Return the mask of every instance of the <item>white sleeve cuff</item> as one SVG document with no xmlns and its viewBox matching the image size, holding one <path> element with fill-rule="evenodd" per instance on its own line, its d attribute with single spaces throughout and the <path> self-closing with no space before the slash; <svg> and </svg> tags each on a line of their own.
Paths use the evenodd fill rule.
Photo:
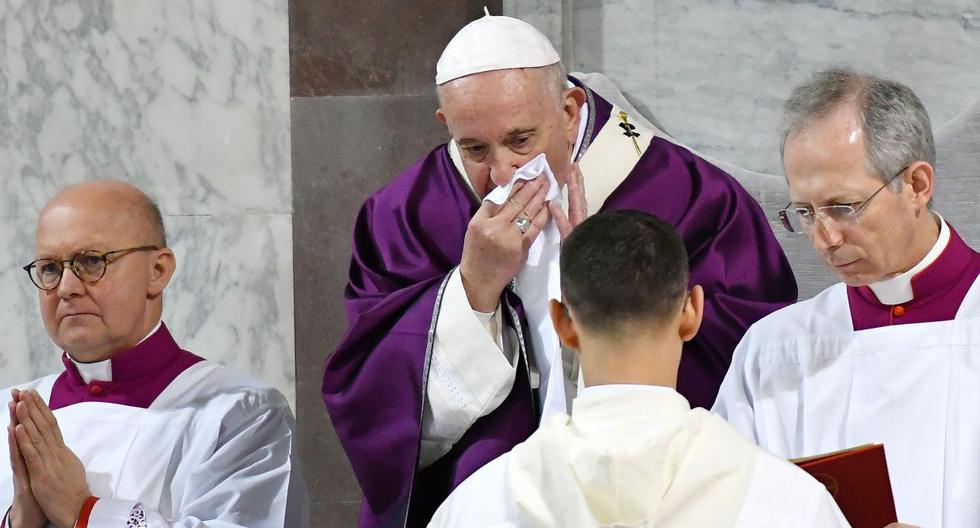
<svg viewBox="0 0 980 528">
<path fill-rule="evenodd" d="M 139 524 L 129 524 L 134 508 L 139 503 L 136 501 L 124 500 L 100 498 L 95 504 L 90 514 L 88 522 L 88 526 L 92 528 L 137 526 L 138 528 Z"/>
<path fill-rule="evenodd" d="M 426 467 L 447 452 L 476 420 L 497 408 L 510 392 L 516 375 L 517 346 L 508 339 L 503 339 L 500 309 L 482 321 L 480 313 L 473 310 L 469 304 L 458 268 L 449 277 L 438 315 L 426 394 L 426 412 L 423 419 L 421 467 Z"/>
<path fill-rule="evenodd" d="M 478 395 L 487 385 L 488 379 L 496 379 L 513 371 L 516 364 L 517 347 L 502 340 L 500 308 L 491 314 L 474 311 L 469 304 L 458 268 L 452 272 L 445 290 L 438 317 L 434 343 L 433 358 L 460 375 L 457 380 L 472 388 Z"/>
</svg>

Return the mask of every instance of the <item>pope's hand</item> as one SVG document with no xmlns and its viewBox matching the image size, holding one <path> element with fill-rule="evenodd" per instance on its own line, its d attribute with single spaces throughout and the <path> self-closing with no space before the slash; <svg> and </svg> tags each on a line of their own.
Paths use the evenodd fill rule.
<svg viewBox="0 0 980 528">
<path fill-rule="evenodd" d="M 47 523 L 47 519 L 39 504 L 35 499 L 30 486 L 30 480 L 25 461 L 19 450 L 15 434 L 15 429 L 19 423 L 15 411 L 15 406 L 20 400 L 21 391 L 13 389 L 11 393 L 12 400 L 8 405 L 10 420 L 8 427 L 8 449 L 13 479 L 14 495 L 11 507 L 9 521 L 14 528 L 43 528 Z"/>
<path fill-rule="evenodd" d="M 557 202 L 549 202 L 549 208 L 559 230 L 563 242 L 575 228 L 588 217 L 588 207 L 585 195 L 583 178 L 577 162 L 570 167 L 570 174 L 566 181 L 569 205 L 567 217 Z"/>
<path fill-rule="evenodd" d="M 510 198 L 501 206 L 486 201 L 478 210 L 469 223 L 465 237 L 460 270 L 462 282 L 471 306 L 475 310 L 483 312 L 494 312 L 505 287 L 516 275 L 526 260 L 530 246 L 550 219 L 549 208 L 544 206 L 549 184 L 545 178 L 539 178 L 525 184 L 517 183 Z M 531 222 L 526 231 L 522 233 L 515 222 L 519 219 L 525 219 Z"/>
<path fill-rule="evenodd" d="M 35 391 L 22 391 L 14 409 L 19 423 L 14 430 L 17 444 L 26 466 L 33 495 L 48 519 L 59 528 L 72 528 L 86 500 L 91 494 L 87 485 L 85 470 L 80 460 L 64 443 L 56 418 L 40 396 Z"/>
</svg>

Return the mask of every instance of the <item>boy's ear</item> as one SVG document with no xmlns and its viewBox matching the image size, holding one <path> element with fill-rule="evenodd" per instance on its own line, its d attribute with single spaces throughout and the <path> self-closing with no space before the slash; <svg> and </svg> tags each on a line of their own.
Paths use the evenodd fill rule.
<svg viewBox="0 0 980 528">
<path fill-rule="evenodd" d="M 700 285 L 696 285 L 691 288 L 682 310 L 680 323 L 678 332 L 681 340 L 685 342 L 690 341 L 696 335 L 702 321 L 704 296 L 703 290 Z"/>
<path fill-rule="evenodd" d="M 579 347 L 579 337 L 569 313 L 565 304 L 553 299 L 550 302 L 550 313 L 557 335 L 564 346 L 577 351 Z"/>
</svg>

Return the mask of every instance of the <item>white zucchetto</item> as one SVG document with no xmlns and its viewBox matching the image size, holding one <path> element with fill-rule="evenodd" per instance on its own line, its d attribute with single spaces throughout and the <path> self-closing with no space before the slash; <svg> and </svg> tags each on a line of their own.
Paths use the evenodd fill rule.
<svg viewBox="0 0 980 528">
<path fill-rule="evenodd" d="M 521 20 L 504 16 L 493 16 L 488 14 L 466 25 L 450 40 L 439 59 L 436 68 L 436 84 L 440 85 L 458 78 L 482 72 L 506 69 L 544 67 L 560 62 L 559 54 L 545 36 L 530 24 Z"/>
</svg>

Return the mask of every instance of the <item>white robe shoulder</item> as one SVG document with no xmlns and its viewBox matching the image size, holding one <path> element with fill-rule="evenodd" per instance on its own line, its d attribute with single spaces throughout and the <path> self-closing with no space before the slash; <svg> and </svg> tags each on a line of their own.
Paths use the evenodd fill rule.
<svg viewBox="0 0 980 528">
<path fill-rule="evenodd" d="M 800 469 L 751 444 L 719 418 L 701 409 L 691 410 L 675 392 L 673 402 L 661 395 L 621 391 L 575 400 L 587 412 L 577 418 L 556 415 L 522 444 L 478 470 L 458 487 L 436 512 L 429 527 L 545 527 L 586 528 L 602 526 L 643 527 L 729 526 L 742 528 L 766 526 L 823 527 L 848 526 L 833 500 L 821 484 Z"/>
<path fill-rule="evenodd" d="M 294 418 L 283 395 L 272 387 L 213 362 L 201 361 L 183 371 L 146 409 L 104 402 L 81 402 L 53 411 L 66 443 L 84 464 L 91 492 L 100 498 L 90 516 L 90 526 L 126 526 L 131 518 L 141 516 L 150 528 L 222 526 L 260 528 L 308 525 L 308 497 L 297 460 Z M 0 468 L 0 508 L 5 510 L 14 496 L 9 466 Z M 47 401 L 58 375 L 51 375 L 16 387 L 20 389 L 34 389 Z M 9 457 L 6 442 L 1 442 L 0 457 Z M 10 389 L 0 394 L 0 399 L 10 401 Z"/>
</svg>

